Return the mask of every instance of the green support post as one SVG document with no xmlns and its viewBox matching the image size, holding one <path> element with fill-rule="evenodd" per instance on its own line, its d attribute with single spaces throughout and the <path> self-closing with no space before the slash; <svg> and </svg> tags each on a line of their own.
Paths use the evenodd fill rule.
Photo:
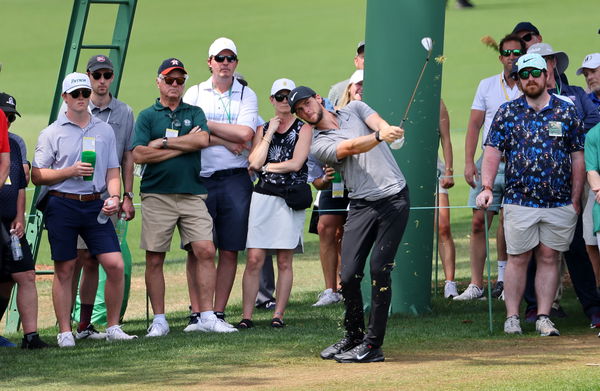
<svg viewBox="0 0 600 391">
<path fill-rule="evenodd" d="M 396 266 L 392 274 L 392 301 L 390 309 L 391 313 L 420 314 L 430 311 L 434 218 L 436 165 L 439 135 L 439 113 L 442 65 L 434 59 L 443 53 L 443 38 L 446 0 L 368 0 L 367 5 L 365 79 L 364 100 L 391 124 L 400 124 L 411 95 L 427 56 L 427 52 L 421 44 L 422 37 L 431 37 L 433 41 L 433 51 L 404 126 L 405 132 L 405 143 L 402 149 L 394 151 L 394 156 L 407 180 L 410 192 L 411 210 L 407 227 L 395 259 Z M 370 302 L 370 279 L 367 274 L 363 283 L 363 295 L 368 297 Z"/>
</svg>

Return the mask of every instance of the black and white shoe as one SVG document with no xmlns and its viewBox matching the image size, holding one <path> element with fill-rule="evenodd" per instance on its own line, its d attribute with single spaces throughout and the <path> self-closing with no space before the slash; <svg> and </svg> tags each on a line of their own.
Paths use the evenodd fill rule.
<svg viewBox="0 0 600 391">
<path fill-rule="evenodd" d="M 346 336 L 344 338 L 326 348 L 319 354 L 322 359 L 333 359 L 335 355 L 346 352 L 361 344 L 362 342 L 362 338 L 359 339 Z"/>
<path fill-rule="evenodd" d="M 382 349 L 378 347 L 374 347 L 366 342 L 362 342 L 361 344 L 346 352 L 334 355 L 334 358 L 337 362 L 342 363 L 364 363 L 381 362 L 385 360 Z"/>
</svg>

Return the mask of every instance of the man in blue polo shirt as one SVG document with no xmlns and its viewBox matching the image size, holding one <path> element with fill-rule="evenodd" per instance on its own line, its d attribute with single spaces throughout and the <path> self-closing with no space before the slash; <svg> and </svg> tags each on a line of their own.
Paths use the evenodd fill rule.
<svg viewBox="0 0 600 391">
<path fill-rule="evenodd" d="M 600 53 L 590 53 L 584 59 L 582 65 L 576 72 L 577 75 L 584 75 L 589 92 L 588 96 L 596 106 L 600 112 Z"/>
<path fill-rule="evenodd" d="M 81 236 L 87 245 L 91 255 L 95 256 L 106 272 L 105 298 L 107 309 L 107 340 L 112 341 L 132 339 L 136 337 L 128 335 L 118 326 L 124 286 L 123 262 L 117 237 L 113 225 L 99 222 L 99 214 L 111 215 L 118 211 L 120 202 L 120 172 L 117 158 L 114 133 L 108 124 L 92 116 L 88 111 L 91 86 L 87 74 L 71 73 L 65 77 L 62 87 L 62 97 L 68 109 L 60 113 L 58 119 L 40 133 L 32 166 L 32 182 L 37 185 L 46 185 L 50 188 L 45 212 L 45 219 L 55 270 L 52 290 L 54 306 L 60 332 L 57 337 L 59 347 L 71 347 L 76 345 L 71 329 L 72 284 L 77 251 L 77 236 Z M 106 189 L 110 197 L 102 202 L 101 195 Z M 83 162 L 85 156 L 90 158 L 89 162 Z"/>
<path fill-rule="evenodd" d="M 501 156 L 506 158 L 504 208 L 505 218 L 504 223 L 508 257 L 504 291 L 507 318 L 504 325 L 504 332 L 511 334 L 520 334 L 519 306 L 524 292 L 527 268 L 531 255 L 535 252 L 537 264 L 536 293 L 538 305 L 536 329 L 542 336 L 560 335 L 549 317 L 559 277 L 558 254 L 568 249 L 574 234 L 578 214 L 581 208 L 580 201 L 585 173 L 583 157 L 584 132 L 574 105 L 554 95 L 550 95 L 545 87 L 548 79 L 546 62 L 540 54 L 526 54 L 517 61 L 519 82 L 524 96 L 500 106 L 492 124 L 486 142 L 482 172 L 482 190 L 476 200 L 478 206 L 486 208 L 491 205 L 493 198 L 491 190 Z"/>
<path fill-rule="evenodd" d="M 168 58 L 159 67 L 156 82 L 160 95 L 154 104 L 140 113 L 136 124 L 133 145 L 133 158 L 136 163 L 145 165 L 142 176 L 140 191 L 142 202 L 142 230 L 140 247 L 146 250 L 146 284 L 154 315 L 154 319 L 146 337 L 158 337 L 166 335 L 170 330 L 165 314 L 165 284 L 163 270 L 165 255 L 169 250 L 174 228 L 178 227 L 183 247 L 194 255 L 188 257 L 187 265 L 188 287 L 192 310 L 190 321 L 184 331 L 219 332 L 233 332 L 238 331 L 219 321 L 213 311 L 216 271 L 214 261 L 215 249 L 212 239 L 212 221 L 205 203 L 207 192 L 198 175 L 201 169 L 201 156 L 199 151 L 210 144 L 205 114 L 201 108 L 184 103 L 182 99 L 187 73 L 182 62 L 175 58 Z"/>
</svg>

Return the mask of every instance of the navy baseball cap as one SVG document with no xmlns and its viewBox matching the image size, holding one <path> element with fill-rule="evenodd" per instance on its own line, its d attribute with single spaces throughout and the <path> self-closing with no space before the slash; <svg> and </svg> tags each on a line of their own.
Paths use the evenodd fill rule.
<svg viewBox="0 0 600 391">
<path fill-rule="evenodd" d="M 291 109 L 291 113 L 295 113 L 295 105 L 301 100 L 314 96 L 316 96 L 316 92 L 310 88 L 305 86 L 300 86 L 295 88 L 289 93 L 288 98 L 288 103 Z"/>
<path fill-rule="evenodd" d="M 187 74 L 187 72 L 184 67 L 184 64 L 179 60 L 175 58 L 168 58 L 162 62 L 158 69 L 158 74 L 160 74 L 165 75 L 174 70 L 177 69 L 181 70 L 183 73 Z"/>
<path fill-rule="evenodd" d="M 534 33 L 537 35 L 540 35 L 539 31 L 532 23 L 528 22 L 519 22 L 514 28 L 512 32 L 513 34 L 517 33 L 521 31 L 526 31 Z"/>
<path fill-rule="evenodd" d="M 4 111 L 6 113 L 14 113 L 19 116 L 21 116 L 16 109 L 16 101 L 13 96 L 10 95 L 6 93 L 2 92 L 1 94 L 0 92 L 0 109 Z"/>
</svg>

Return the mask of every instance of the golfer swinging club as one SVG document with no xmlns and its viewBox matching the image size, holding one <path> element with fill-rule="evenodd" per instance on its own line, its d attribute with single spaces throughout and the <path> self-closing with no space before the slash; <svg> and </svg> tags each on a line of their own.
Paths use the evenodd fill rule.
<svg viewBox="0 0 600 391">
<path fill-rule="evenodd" d="M 321 97 L 308 87 L 300 86 L 291 91 L 288 101 L 292 112 L 314 127 L 316 134 L 310 152 L 319 160 L 335 168 L 342 176 L 349 190 L 350 205 L 342 245 L 342 260 L 341 285 L 346 309 L 344 323 L 346 334 L 341 340 L 323 350 L 320 355 L 324 359 L 334 359 L 341 363 L 385 361 L 381 348 L 385 333 L 391 296 L 391 281 L 390 274 L 394 266 L 394 259 L 408 220 L 409 210 L 409 191 L 404 178 L 386 142 L 392 142 L 403 137 L 405 130 L 396 126 L 391 126 L 363 101 L 354 101 L 335 113 L 324 110 Z M 365 329 L 362 297 L 360 287 L 366 260 L 371 251 L 370 270 L 372 280 L 371 307 L 368 329 Z"/>
</svg>

